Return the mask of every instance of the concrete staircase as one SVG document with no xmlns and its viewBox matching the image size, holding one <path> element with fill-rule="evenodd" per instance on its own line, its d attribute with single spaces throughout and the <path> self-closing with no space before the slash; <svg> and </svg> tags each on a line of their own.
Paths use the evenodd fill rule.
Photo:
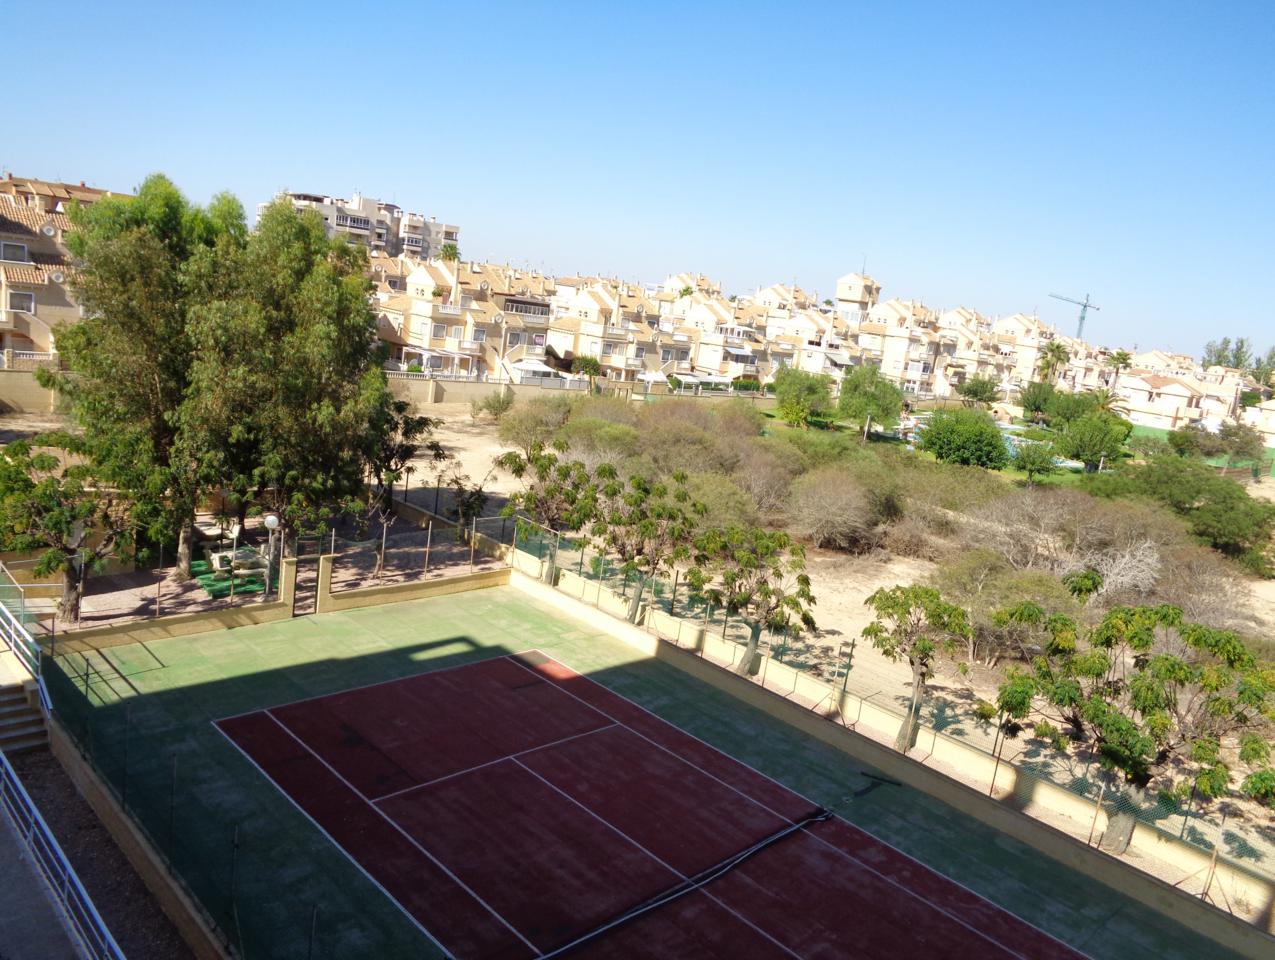
<svg viewBox="0 0 1275 960">
<path fill-rule="evenodd" d="M 30 703 L 26 688 L 21 684 L 7 684 L 0 687 L 0 751 L 14 753 L 35 749 L 47 744 L 47 734 L 40 711 Z"/>
</svg>

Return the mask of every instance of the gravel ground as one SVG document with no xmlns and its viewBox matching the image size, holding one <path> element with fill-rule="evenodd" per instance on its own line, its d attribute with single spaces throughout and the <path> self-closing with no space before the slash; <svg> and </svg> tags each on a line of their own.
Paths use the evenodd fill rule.
<svg viewBox="0 0 1275 960">
<path fill-rule="evenodd" d="M 52 754 L 46 749 L 11 755 L 10 760 L 125 955 L 131 960 L 190 960 L 195 957 L 130 864 Z"/>
</svg>

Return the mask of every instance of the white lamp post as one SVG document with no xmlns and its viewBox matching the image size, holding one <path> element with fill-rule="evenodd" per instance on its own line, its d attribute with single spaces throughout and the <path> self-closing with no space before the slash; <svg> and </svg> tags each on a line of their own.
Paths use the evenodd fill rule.
<svg viewBox="0 0 1275 960">
<path fill-rule="evenodd" d="M 266 514 L 263 521 L 269 533 L 267 553 L 267 560 L 266 579 L 264 591 L 265 599 L 269 597 L 274 557 L 274 542 L 275 532 L 280 524 L 279 515 L 272 513 Z M 282 551 L 282 537 L 280 537 L 280 551 Z"/>
</svg>

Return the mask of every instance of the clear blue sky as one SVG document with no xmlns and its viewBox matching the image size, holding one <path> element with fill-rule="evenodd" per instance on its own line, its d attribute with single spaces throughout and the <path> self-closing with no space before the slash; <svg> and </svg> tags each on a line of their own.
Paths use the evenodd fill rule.
<svg viewBox="0 0 1275 960">
<path fill-rule="evenodd" d="M 1102 308 L 1087 329 L 1100 344 L 1198 350 L 1205 339 L 1230 333 L 1274 344 L 1275 2 L 750 4 L 328 4 L 303 4 L 65 4 L 23 26 L 23 73 L 0 144 L 0 167 L 21 174 L 132 189 L 150 171 L 165 171 L 196 201 L 228 188 L 251 210 L 282 187 L 348 196 L 355 189 L 461 225 L 463 255 L 654 281 L 680 269 L 708 273 L 736 293 L 784 279 L 830 295 L 836 276 L 866 264 L 888 296 L 917 297 L 934 306 L 970 305 L 990 314 L 1032 309 L 1070 333 L 1075 311 L 1046 294 L 1091 295 Z M 19 0 L 0 0 L 0 19 L 18 17 Z"/>
</svg>

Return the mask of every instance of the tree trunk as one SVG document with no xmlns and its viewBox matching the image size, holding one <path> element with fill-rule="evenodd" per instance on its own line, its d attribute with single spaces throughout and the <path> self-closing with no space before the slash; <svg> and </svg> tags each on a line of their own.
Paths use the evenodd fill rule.
<svg viewBox="0 0 1275 960">
<path fill-rule="evenodd" d="M 924 677 L 923 668 L 918 664 L 912 664 L 912 682 L 910 702 L 895 742 L 895 749 L 905 754 L 915 745 L 919 726 L 919 718 L 924 687 Z"/>
<path fill-rule="evenodd" d="M 59 607 L 59 618 L 68 623 L 73 623 L 79 620 L 87 572 L 87 568 L 80 557 L 73 557 L 63 573 L 63 592 Z"/>
<path fill-rule="evenodd" d="M 743 656 L 734 669 L 737 674 L 743 676 L 755 676 L 760 672 L 761 662 L 761 657 L 759 653 L 759 647 L 762 628 L 761 623 L 750 624 L 750 632 Z"/>
<path fill-rule="evenodd" d="M 1108 823 L 1098 842 L 1099 849 L 1114 855 L 1122 855 L 1128 848 L 1138 820 L 1137 813 L 1143 808 L 1146 798 L 1146 789 L 1133 784 L 1126 784 L 1124 789 L 1118 794 L 1113 805 L 1108 808 Z"/>
<path fill-rule="evenodd" d="M 640 611 L 641 601 L 644 594 L 647 578 L 645 575 L 639 572 L 637 581 L 631 599 L 630 597 L 629 606 L 627 614 L 627 620 L 632 623 L 637 623 Z"/>
<path fill-rule="evenodd" d="M 189 580 L 192 575 L 191 568 L 193 543 L 195 532 L 193 519 L 187 519 L 182 522 L 179 532 L 176 562 L 176 577 L 180 580 Z"/>
</svg>

